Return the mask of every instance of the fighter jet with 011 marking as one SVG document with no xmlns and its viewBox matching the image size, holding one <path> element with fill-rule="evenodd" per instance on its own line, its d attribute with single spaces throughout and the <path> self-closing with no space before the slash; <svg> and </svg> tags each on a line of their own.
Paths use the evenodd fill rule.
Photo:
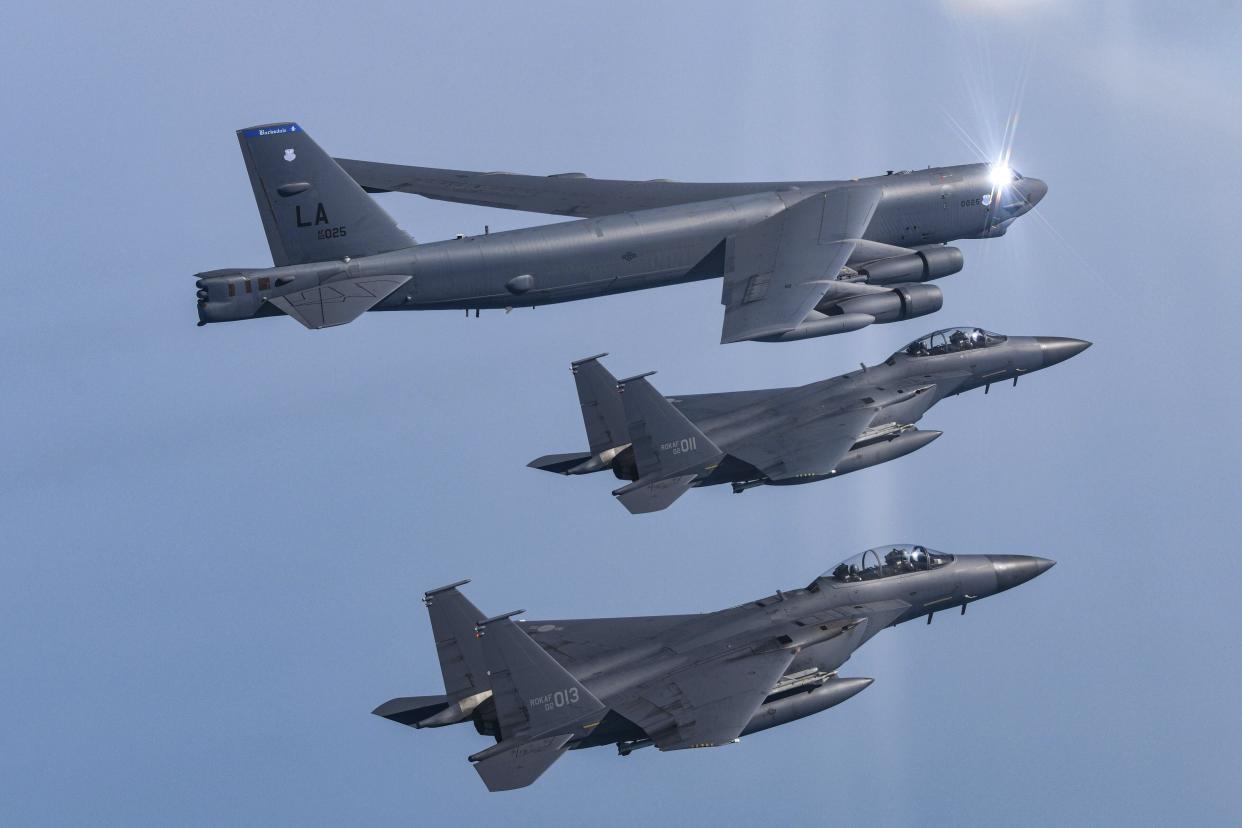
<svg viewBox="0 0 1242 828">
<path fill-rule="evenodd" d="M 487 618 L 458 589 L 465 581 L 427 592 L 424 601 L 428 608 L 445 689 L 442 695 L 394 698 L 372 712 L 415 729 L 469 722 L 496 743 L 468 757 L 491 792 L 529 786 L 567 750 L 615 744 L 621 756 L 651 744 L 663 751 L 726 745 L 748 735 L 809 716 L 849 699 L 873 683 L 871 678 L 842 678 L 836 673 L 855 651 L 883 628 L 960 606 L 1022 584 L 1051 568 L 1053 560 L 1020 555 L 951 555 L 913 544 L 870 549 L 823 574 L 808 586 L 707 614 L 515 622 L 518 611 Z"/>
<path fill-rule="evenodd" d="M 723 276 L 723 341 L 783 342 L 840 333 L 930 314 L 942 306 L 941 290 L 925 282 L 961 271 L 964 256 L 947 241 L 998 237 L 1045 196 L 1047 185 L 1000 165 L 975 164 L 934 168 L 845 181 L 694 183 L 592 179 L 577 173 L 545 176 L 476 172 L 332 159 L 295 123 L 280 123 L 237 132 L 275 267 L 223 269 L 197 274 L 199 325 L 286 314 L 310 329 L 349 323 L 366 311 L 532 307 Z M 389 191 L 414 193 L 434 199 L 575 217 L 576 221 L 418 245 L 366 193 Z"/>
<path fill-rule="evenodd" d="M 590 449 L 585 452 L 547 455 L 530 462 L 531 467 L 567 475 L 581 475 L 611 469 L 617 478 L 631 482 L 612 492 L 631 513 L 645 513 L 665 509 L 692 487 L 730 483 L 736 493 L 758 485 L 794 485 L 829 479 L 906 455 L 937 439 L 942 432 L 920 430 L 914 426 L 937 401 L 966 391 L 1008 380 L 1055 365 L 1084 351 L 1092 343 L 1071 338 L 1004 336 L 975 328 L 954 328 L 928 334 L 876 365 L 801 387 L 663 397 L 643 375 L 618 381 L 593 357 L 571 363 Z"/>
</svg>

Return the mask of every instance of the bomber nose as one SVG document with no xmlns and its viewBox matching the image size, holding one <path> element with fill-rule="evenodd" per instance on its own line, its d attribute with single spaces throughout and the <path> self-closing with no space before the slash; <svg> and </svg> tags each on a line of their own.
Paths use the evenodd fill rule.
<svg viewBox="0 0 1242 828">
<path fill-rule="evenodd" d="M 1035 178 L 1025 178 L 1021 181 L 1023 196 L 1031 209 L 1040 202 L 1046 195 L 1048 191 L 1048 185 L 1042 180 Z"/>
<path fill-rule="evenodd" d="M 1072 338 L 1056 337 L 1033 337 L 1040 346 L 1044 368 L 1057 364 L 1077 355 L 1091 346 L 1091 342 Z"/>
<path fill-rule="evenodd" d="M 1042 557 L 1017 555 L 988 555 L 996 574 L 998 592 L 1006 590 L 1031 580 L 1054 566 L 1056 562 Z"/>
</svg>

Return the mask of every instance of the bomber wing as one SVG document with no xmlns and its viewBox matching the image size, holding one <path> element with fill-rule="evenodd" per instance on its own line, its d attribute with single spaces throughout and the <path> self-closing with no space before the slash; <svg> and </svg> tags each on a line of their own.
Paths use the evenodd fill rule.
<svg viewBox="0 0 1242 828">
<path fill-rule="evenodd" d="M 825 298 L 842 299 L 863 293 L 886 292 L 886 288 L 841 281 L 836 278 L 863 236 L 882 197 L 881 189 L 870 186 L 839 187 L 807 198 L 737 234 L 731 241 L 721 300 L 726 307 L 721 342 L 726 343 L 781 336 L 799 327 Z"/>
<path fill-rule="evenodd" d="M 595 179 L 576 172 L 545 176 L 433 168 L 344 159 L 334 159 L 354 180 L 369 192 L 400 191 L 439 200 L 531 212 L 578 217 L 595 217 L 708 200 L 736 195 L 784 189 L 797 184 L 776 182 L 730 183 L 690 183 L 662 180 L 643 181 Z"/>
</svg>

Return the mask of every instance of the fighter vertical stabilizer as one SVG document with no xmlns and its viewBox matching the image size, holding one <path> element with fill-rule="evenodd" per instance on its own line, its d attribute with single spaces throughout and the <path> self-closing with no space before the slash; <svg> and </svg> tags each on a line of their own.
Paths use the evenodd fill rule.
<svg viewBox="0 0 1242 828">
<path fill-rule="evenodd" d="M 665 509 L 688 490 L 702 472 L 710 471 L 724 456 L 723 452 L 694 424 L 648 382 L 645 374 L 618 382 L 639 476 L 635 482 L 612 492 L 632 514 L 645 513 Z"/>
<path fill-rule="evenodd" d="M 469 757 L 490 791 L 509 790 L 529 785 L 563 754 L 570 742 L 586 735 L 599 723 L 606 711 L 605 706 L 524 632 L 512 619 L 514 612 L 478 622 L 477 634 L 492 687 L 500 731 L 498 744 Z"/>
</svg>

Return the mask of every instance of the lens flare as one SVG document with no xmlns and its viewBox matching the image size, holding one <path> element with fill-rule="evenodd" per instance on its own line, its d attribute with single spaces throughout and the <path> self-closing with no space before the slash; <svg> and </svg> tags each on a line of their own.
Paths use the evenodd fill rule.
<svg viewBox="0 0 1242 828">
<path fill-rule="evenodd" d="M 990 180 L 994 187 L 999 188 L 1006 187 L 1014 181 L 1014 174 L 1012 170 L 1006 163 L 1001 162 L 992 165 L 989 175 Z"/>
</svg>

